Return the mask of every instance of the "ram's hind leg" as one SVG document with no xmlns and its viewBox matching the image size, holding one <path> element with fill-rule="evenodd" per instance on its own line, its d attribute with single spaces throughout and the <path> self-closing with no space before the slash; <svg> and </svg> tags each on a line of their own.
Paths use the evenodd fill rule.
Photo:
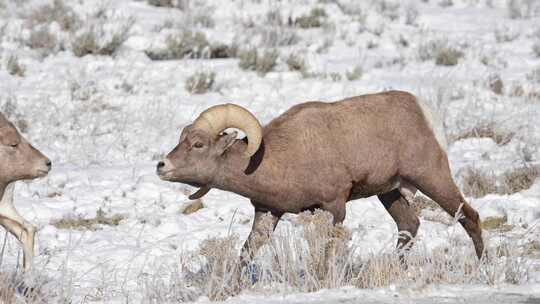
<svg viewBox="0 0 540 304">
<path fill-rule="evenodd" d="M 424 167 L 423 170 L 417 171 L 410 181 L 421 191 L 436 202 L 448 213 L 453 217 L 463 215 L 458 219 L 460 223 L 464 228 L 473 241 L 478 258 L 481 258 L 484 250 L 484 242 L 482 236 L 481 222 L 477 211 L 470 206 L 465 200 L 452 178 L 446 155 L 443 153 L 424 163 L 429 167 Z"/>
<path fill-rule="evenodd" d="M 397 248 L 407 250 L 412 246 L 412 239 L 416 236 L 420 223 L 420 222 L 414 210 L 410 205 L 406 198 L 402 195 L 398 189 L 388 192 L 377 196 L 395 222 L 397 226 L 399 234 L 397 244 Z"/>
</svg>

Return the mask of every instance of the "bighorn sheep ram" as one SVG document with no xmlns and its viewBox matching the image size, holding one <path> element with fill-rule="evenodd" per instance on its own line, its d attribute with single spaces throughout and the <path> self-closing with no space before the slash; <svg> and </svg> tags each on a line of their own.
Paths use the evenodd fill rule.
<svg viewBox="0 0 540 304">
<path fill-rule="evenodd" d="M 481 258 L 484 248 L 479 215 L 465 200 L 452 179 L 446 153 L 432 126 L 431 116 L 413 94 L 399 91 L 391 91 L 382 93 L 358 96 L 331 103 L 311 102 L 296 105 L 263 127 L 253 115 L 242 107 L 231 104 L 217 105 L 206 110 L 190 125 L 181 132 L 179 144 L 157 165 L 157 174 L 164 180 L 184 183 L 201 188 L 189 198 L 200 197 L 213 188 L 234 192 L 250 199 L 255 209 L 255 217 L 251 232 L 242 250 L 241 259 L 243 267 L 262 244 L 256 242 L 258 234 L 264 233 L 261 223 L 262 214 L 270 213 L 274 227 L 285 212 L 294 213 L 319 208 L 332 213 L 334 223 L 340 223 L 345 219 L 346 201 L 377 195 L 397 225 L 398 230 L 407 232 L 407 236 L 398 238 L 398 247 L 404 247 L 417 233 L 419 220 L 409 202 L 418 189 L 436 202 L 452 216 L 461 211 L 463 215 L 459 221 L 473 241 L 477 256 Z M 220 133 L 230 127 L 243 130 L 248 140 L 236 140 L 237 132 L 226 134 Z"/>
<path fill-rule="evenodd" d="M 12 123 L 10 122 L 0 113 L 0 197 L 2 198 L 0 202 L 0 224 L 16 238 L 22 243 L 23 253 L 23 270 L 28 270 L 33 259 L 34 239 L 36 228 L 25 220 L 17 211 L 13 205 L 13 193 L 15 181 L 27 179 L 33 179 L 47 175 L 51 168 L 51 161 L 45 156 L 26 141 L 19 133 Z"/>
</svg>

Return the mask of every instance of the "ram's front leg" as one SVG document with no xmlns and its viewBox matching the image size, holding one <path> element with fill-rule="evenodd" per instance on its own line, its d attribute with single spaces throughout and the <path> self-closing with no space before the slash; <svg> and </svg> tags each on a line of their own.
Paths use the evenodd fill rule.
<svg viewBox="0 0 540 304">
<path fill-rule="evenodd" d="M 253 224 L 252 229 L 248 237 L 243 246 L 240 256 L 240 268 L 243 269 L 249 264 L 256 254 L 259 248 L 265 244 L 270 237 L 278 222 L 282 214 L 278 214 L 274 213 L 261 211 L 256 209 Z"/>
<path fill-rule="evenodd" d="M 244 270 L 249 269 L 247 267 L 257 253 L 258 249 L 266 243 L 270 237 L 278 222 L 282 214 L 278 214 L 256 209 L 252 229 L 246 241 L 245 242 L 241 251 L 238 267 L 236 267 L 232 276 L 232 286 L 233 292 L 239 292 L 241 289 L 241 275 Z"/>
</svg>

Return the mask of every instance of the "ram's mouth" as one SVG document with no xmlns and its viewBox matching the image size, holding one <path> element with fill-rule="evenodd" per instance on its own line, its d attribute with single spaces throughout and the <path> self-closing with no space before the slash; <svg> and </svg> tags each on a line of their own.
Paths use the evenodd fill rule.
<svg viewBox="0 0 540 304">
<path fill-rule="evenodd" d="M 163 180 L 170 180 L 172 178 L 172 174 L 174 170 L 162 171 L 161 171 L 158 169 L 156 173 L 157 173 L 158 177 Z"/>
<path fill-rule="evenodd" d="M 48 176 L 49 170 L 37 170 L 36 178 L 37 176 L 37 178 L 46 176 L 47 174 Z"/>
</svg>

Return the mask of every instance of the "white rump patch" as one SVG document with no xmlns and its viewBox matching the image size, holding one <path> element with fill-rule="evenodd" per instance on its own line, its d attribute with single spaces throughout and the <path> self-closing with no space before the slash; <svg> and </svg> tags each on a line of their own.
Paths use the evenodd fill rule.
<svg viewBox="0 0 540 304">
<path fill-rule="evenodd" d="M 424 115 L 441 148 L 445 151 L 447 150 L 447 141 L 442 121 L 440 118 L 431 108 L 425 101 L 418 97 L 416 97 L 417 102 L 421 108 Z"/>
</svg>

